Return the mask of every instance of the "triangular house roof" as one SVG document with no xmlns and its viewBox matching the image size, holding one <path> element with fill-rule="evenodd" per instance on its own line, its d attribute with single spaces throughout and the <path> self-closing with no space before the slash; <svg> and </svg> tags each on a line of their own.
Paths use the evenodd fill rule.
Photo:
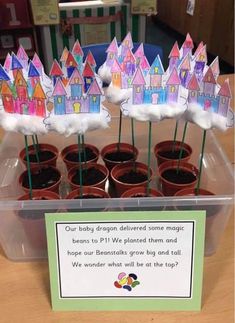
<svg viewBox="0 0 235 323">
<path fill-rule="evenodd" d="M 85 77 L 94 77 L 94 72 L 89 63 L 87 62 L 85 62 L 85 66 L 83 70 L 82 76 Z"/>
<path fill-rule="evenodd" d="M 122 72 L 122 68 L 117 59 L 115 58 L 113 62 L 113 64 L 111 68 L 111 73 L 113 73 Z"/>
<path fill-rule="evenodd" d="M 89 50 L 87 55 L 86 60 L 90 65 L 90 66 L 95 67 L 96 66 L 96 62 L 93 55 L 91 51 Z"/>
<path fill-rule="evenodd" d="M 9 81 L 10 79 L 7 73 L 4 68 L 3 68 L 1 64 L 0 65 L 0 80 Z"/>
<path fill-rule="evenodd" d="M 132 37 L 130 32 L 128 32 L 128 33 L 124 39 L 123 40 L 121 44 L 121 46 L 126 46 L 130 48 L 131 49 L 133 49 L 133 44 Z"/>
<path fill-rule="evenodd" d="M 137 59 L 138 56 L 140 58 L 144 56 L 144 48 L 143 43 L 141 43 L 135 52 L 134 55 Z"/>
<path fill-rule="evenodd" d="M 196 57 L 195 55 L 195 61 L 198 61 L 207 63 L 207 56 L 206 45 L 204 45 L 198 53 Z"/>
<path fill-rule="evenodd" d="M 227 97 L 231 98 L 232 96 L 232 95 L 229 83 L 229 79 L 226 79 L 223 84 L 222 84 L 220 89 L 218 93 L 218 95 Z"/>
<path fill-rule="evenodd" d="M 210 66 L 214 75 L 216 76 L 220 74 L 219 60 L 218 55 L 213 61 Z"/>
<path fill-rule="evenodd" d="M 146 83 L 145 79 L 144 78 L 143 74 L 141 70 L 142 69 L 138 67 L 132 80 L 132 85 L 145 85 Z"/>
<path fill-rule="evenodd" d="M 81 47 L 80 43 L 77 39 L 76 42 L 75 42 L 73 47 L 72 52 L 74 55 L 82 56 L 83 58 L 84 54 Z"/>
<path fill-rule="evenodd" d="M 14 82 L 14 83 L 16 87 L 18 86 L 27 87 L 27 83 L 23 76 L 23 72 L 22 74 L 21 70 L 18 70 L 16 74 L 16 76 Z"/>
<path fill-rule="evenodd" d="M 163 75 L 164 73 L 164 69 L 159 55 L 157 55 L 152 64 L 150 68 L 149 74 L 154 75 L 154 74 Z M 158 70 L 156 73 L 155 69 L 157 66 Z"/>
<path fill-rule="evenodd" d="M 11 62 L 11 68 L 12 70 L 19 69 L 23 69 L 23 67 L 16 55 L 13 53 L 12 52 L 11 59 L 12 57 Z"/>
<path fill-rule="evenodd" d="M 181 83 L 179 76 L 177 72 L 176 68 L 173 68 L 173 69 L 166 83 L 168 85 L 180 85 Z"/>
<path fill-rule="evenodd" d="M 200 89 L 200 87 L 196 76 L 194 72 L 192 75 L 192 76 L 189 81 L 187 85 L 187 89 L 192 90 L 194 90 L 199 91 Z"/>
<path fill-rule="evenodd" d="M 30 61 L 28 73 L 28 77 L 40 77 L 40 73 L 39 72 L 35 66 L 32 61 Z"/>
<path fill-rule="evenodd" d="M 46 99 L 46 96 L 40 83 L 39 81 L 35 86 L 32 97 L 34 98 L 41 99 Z"/>
<path fill-rule="evenodd" d="M 61 78 L 58 78 L 55 85 L 52 95 L 53 96 L 54 96 L 58 95 L 63 96 L 67 94 L 62 82 L 60 79 Z"/>
<path fill-rule="evenodd" d="M 178 45 L 178 42 L 176 41 L 173 46 L 169 55 L 168 58 L 175 57 L 179 58 L 180 57 L 180 53 Z"/>
<path fill-rule="evenodd" d="M 209 83 L 216 84 L 216 81 L 213 73 L 211 67 L 209 67 L 202 80 L 202 82 L 203 82 L 206 83 L 204 82 Z"/>
<path fill-rule="evenodd" d="M 134 55 L 130 49 L 129 47 L 127 50 L 127 52 L 123 60 L 123 62 L 132 61 L 130 62 L 135 63 L 136 60 Z"/>
<path fill-rule="evenodd" d="M 78 65 L 74 57 L 71 52 L 69 52 L 67 58 L 65 62 L 65 66 L 68 67 L 77 67 Z"/>
<path fill-rule="evenodd" d="M 101 96 L 102 92 L 98 84 L 96 79 L 94 79 L 90 86 L 88 90 L 87 95 L 98 95 L 100 94 Z"/>
<path fill-rule="evenodd" d="M 195 50 L 194 54 L 195 58 L 199 52 L 200 52 L 204 45 L 203 41 L 201 41 L 198 45 L 197 49 Z"/>
<path fill-rule="evenodd" d="M 118 53 L 118 46 L 116 37 L 114 37 L 114 38 L 106 50 L 106 53 L 110 53 L 108 52 L 114 53 Z"/>
<path fill-rule="evenodd" d="M 10 87 L 7 82 L 8 81 L 2 81 L 2 83 L 0 91 L 1 95 L 13 95 L 12 91 Z"/>
<path fill-rule="evenodd" d="M 141 57 L 140 62 L 140 66 L 142 70 L 148 70 L 150 69 L 150 65 L 148 61 L 146 56 L 145 55 Z"/>
<path fill-rule="evenodd" d="M 182 46 L 182 48 L 189 48 L 193 49 L 194 47 L 193 41 L 189 33 L 187 33 L 186 38 Z"/>
<path fill-rule="evenodd" d="M 62 76 L 63 74 L 63 72 L 57 60 L 55 58 L 54 60 L 51 67 L 49 74 L 51 76 Z"/>
<path fill-rule="evenodd" d="M 17 54 L 18 59 L 23 60 L 27 60 L 29 59 L 27 54 L 25 50 L 21 44 L 18 49 Z"/>
<path fill-rule="evenodd" d="M 189 52 L 182 60 L 182 61 L 179 66 L 178 68 L 181 69 L 185 70 L 189 70 L 191 69 L 190 62 L 190 57 Z"/>
<path fill-rule="evenodd" d="M 11 56 L 8 52 L 4 62 L 4 67 L 6 70 L 10 70 L 11 68 Z"/>
<path fill-rule="evenodd" d="M 61 56 L 60 59 L 61 62 L 65 62 L 67 59 L 69 52 L 66 46 L 64 48 Z"/>
<path fill-rule="evenodd" d="M 38 53 L 34 53 L 34 55 L 32 61 L 34 65 L 37 69 L 39 69 L 43 67 L 43 65 L 38 55 L 36 54 Z"/>
<path fill-rule="evenodd" d="M 72 84 L 83 84 L 84 82 L 84 81 L 80 73 L 77 68 L 75 68 L 71 76 L 70 77 L 69 82 L 70 86 Z M 76 82 L 76 79 L 78 79 L 78 82 Z"/>
</svg>

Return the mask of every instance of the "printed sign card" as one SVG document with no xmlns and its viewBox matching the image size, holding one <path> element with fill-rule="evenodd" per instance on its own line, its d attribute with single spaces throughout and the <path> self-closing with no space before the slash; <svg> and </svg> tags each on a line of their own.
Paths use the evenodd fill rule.
<svg viewBox="0 0 235 323">
<path fill-rule="evenodd" d="M 97 213 L 81 213 L 47 214 L 46 219 L 51 287 L 52 304 L 53 310 L 200 310 L 201 299 L 204 247 L 205 211 L 148 212 L 137 212 L 118 212 L 101 212 L 97 218 Z"/>
<path fill-rule="evenodd" d="M 155 0 L 144 0 L 146 1 L 138 0 L 131 0 L 131 10 L 132 14 L 152 15 L 156 15 L 157 13 L 157 1 Z"/>
</svg>

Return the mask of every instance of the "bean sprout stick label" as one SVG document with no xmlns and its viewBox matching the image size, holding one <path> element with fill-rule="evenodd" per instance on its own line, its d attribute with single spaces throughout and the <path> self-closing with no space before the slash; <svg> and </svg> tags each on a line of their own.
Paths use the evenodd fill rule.
<svg viewBox="0 0 235 323">
<path fill-rule="evenodd" d="M 205 227 L 205 211 L 144 211 L 146 212 L 104 212 L 46 214 L 46 222 L 51 288 L 52 306 L 54 310 L 200 310 L 201 303 Z"/>
</svg>

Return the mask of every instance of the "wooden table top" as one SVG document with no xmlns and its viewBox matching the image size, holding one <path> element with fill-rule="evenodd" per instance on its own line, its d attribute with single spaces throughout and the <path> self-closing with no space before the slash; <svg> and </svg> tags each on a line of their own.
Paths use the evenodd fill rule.
<svg viewBox="0 0 235 323">
<path fill-rule="evenodd" d="M 205 323 L 230 323 L 234 322 L 233 317 L 234 312 L 233 295 L 234 277 L 233 273 L 234 267 L 234 233 L 233 216 L 231 216 L 217 251 L 214 255 L 205 259 L 202 309 L 201 312 L 53 312 L 51 308 L 50 299 L 49 277 L 48 266 L 48 262 L 33 262 L 19 263 L 8 260 L 0 247 L 0 307 L 1 311 L 0 316 L 0 323 L 25 322 L 35 323 L 50 322 L 66 322 L 112 323 L 116 322 L 123 323 L 146 323 L 151 322 L 172 323 L 170 322 L 185 323 Z M 216 134 L 231 162 L 234 163 L 234 152 L 233 129 L 229 129 L 226 133 L 216 132 Z M 233 79 L 233 75 L 225 75 L 220 77 L 220 82 L 229 76 L 232 92 L 234 92 Z"/>
</svg>

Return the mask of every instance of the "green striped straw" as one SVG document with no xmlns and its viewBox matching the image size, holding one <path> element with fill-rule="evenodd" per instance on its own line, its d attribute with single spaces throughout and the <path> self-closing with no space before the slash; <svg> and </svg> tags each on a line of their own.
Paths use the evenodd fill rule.
<svg viewBox="0 0 235 323">
<path fill-rule="evenodd" d="M 151 153 L 151 145 L 152 129 L 152 123 L 153 122 L 149 121 L 149 128 L 148 145 L 148 167 L 147 184 L 147 196 L 149 196 L 150 190 L 150 169 Z"/>
<path fill-rule="evenodd" d="M 197 184 L 196 191 L 196 195 L 199 195 L 200 186 L 201 178 L 202 170 L 203 160 L 204 152 L 206 137 L 206 130 L 204 130 L 203 133 L 203 137 L 202 144 L 201 153 L 199 167 L 199 172 Z"/>
<path fill-rule="evenodd" d="M 82 198 L 83 194 L 83 190 L 82 175 L 82 169 L 81 154 L 81 144 L 80 135 L 77 136 L 78 142 L 78 152 L 79 168 L 79 174 L 80 190 L 80 198 Z"/>
<path fill-rule="evenodd" d="M 26 156 L 27 164 L 27 168 L 29 183 L 29 194 L 31 201 L 33 197 L 32 188 L 32 179 L 30 167 L 29 153 L 28 148 L 28 142 L 26 134 L 24 137 L 25 141 Z"/>
</svg>

